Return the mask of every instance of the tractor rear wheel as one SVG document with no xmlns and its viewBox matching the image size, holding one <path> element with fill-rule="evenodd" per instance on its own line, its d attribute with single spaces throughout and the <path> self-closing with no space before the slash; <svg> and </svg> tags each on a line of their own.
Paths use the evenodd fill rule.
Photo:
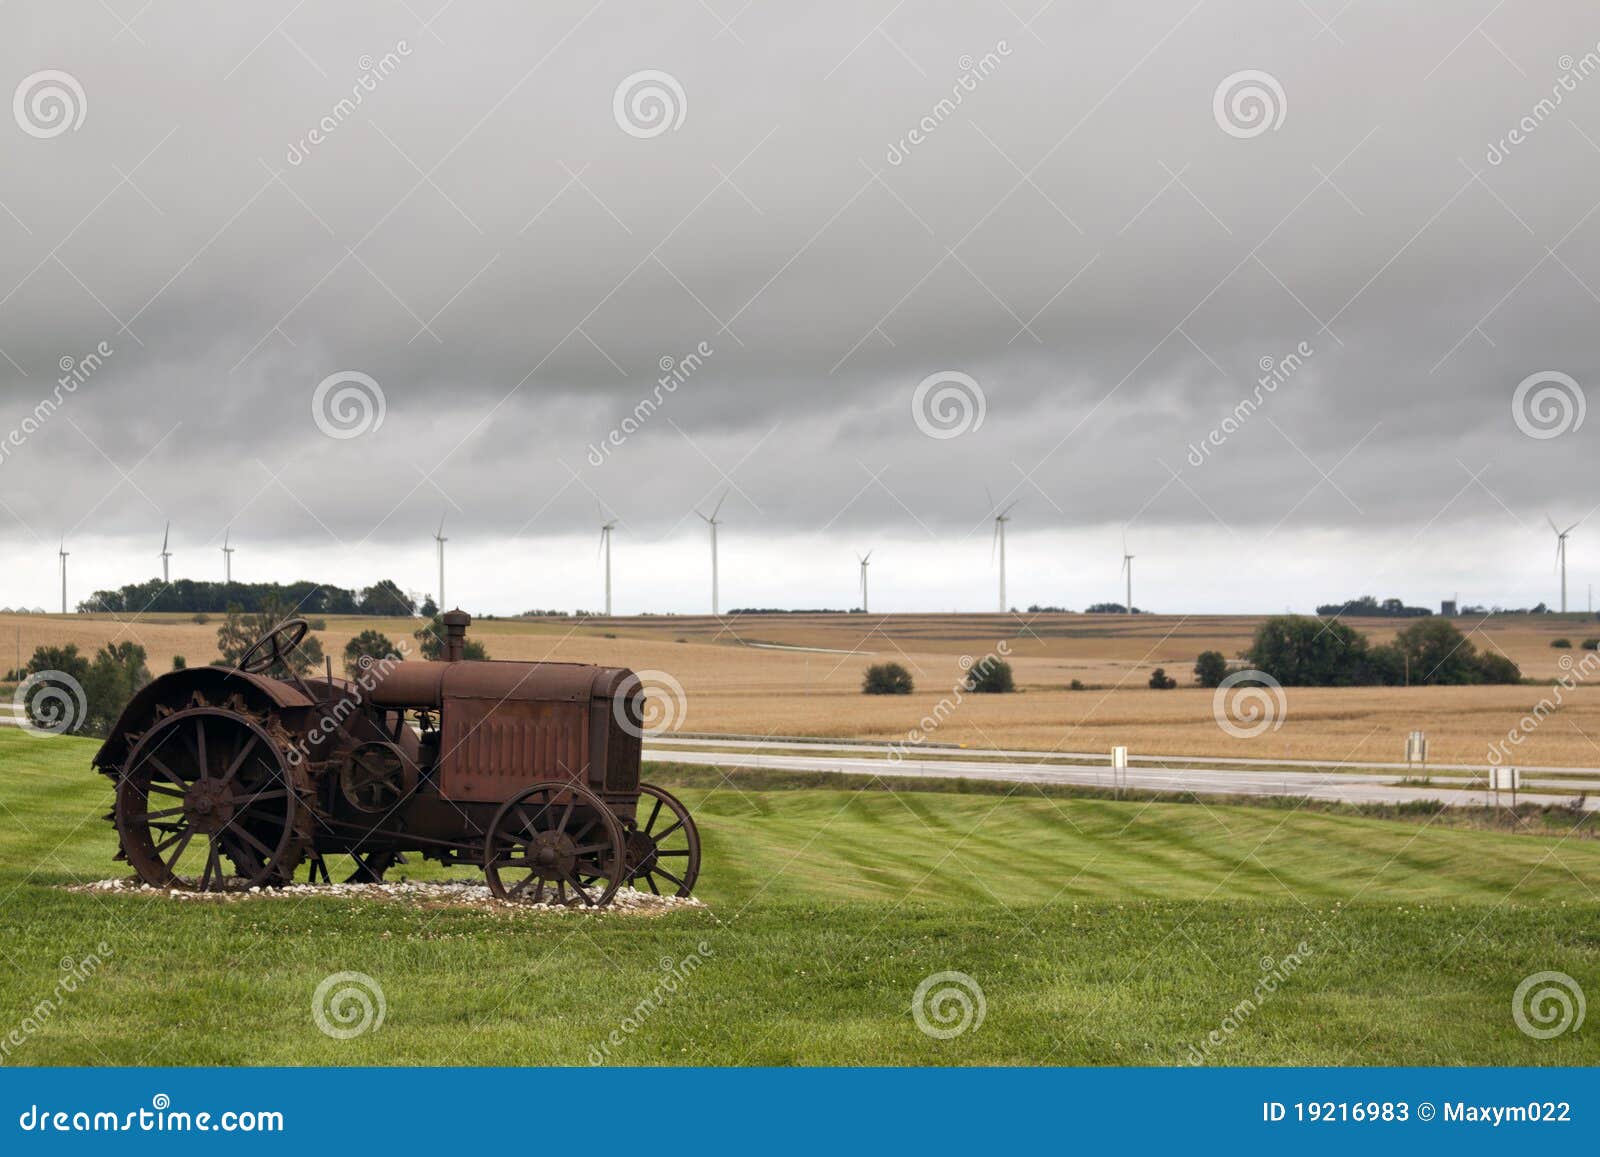
<svg viewBox="0 0 1600 1157">
<path fill-rule="evenodd" d="M 221 707 L 195 706 L 160 718 L 134 745 L 119 776 L 114 815 L 124 853 L 141 880 L 150 886 L 198 891 L 239 891 L 281 884 L 289 879 L 305 848 L 297 827 L 301 805 L 286 756 L 267 730 L 253 717 Z"/>
</svg>

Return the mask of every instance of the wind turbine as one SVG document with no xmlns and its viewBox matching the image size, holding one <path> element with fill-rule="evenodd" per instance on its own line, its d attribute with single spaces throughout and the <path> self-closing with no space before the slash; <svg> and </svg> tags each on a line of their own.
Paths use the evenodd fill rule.
<svg viewBox="0 0 1600 1157">
<path fill-rule="evenodd" d="M 868 569 L 870 557 L 874 551 L 870 550 L 863 556 L 858 554 L 860 573 L 861 608 L 864 613 L 869 610 L 868 601 Z"/>
<path fill-rule="evenodd" d="M 232 548 L 229 544 L 231 530 L 225 530 L 225 539 L 223 547 L 221 549 L 224 556 L 225 574 L 225 584 L 231 584 L 231 556 L 236 548 Z"/>
<path fill-rule="evenodd" d="M 1569 534 L 1581 524 L 1582 519 L 1563 530 L 1559 529 L 1547 513 L 1547 521 L 1557 537 L 1556 553 L 1557 565 L 1560 573 L 1561 583 L 1560 609 L 1562 613 L 1567 613 L 1566 541 Z"/>
<path fill-rule="evenodd" d="M 697 510 L 694 512 L 708 524 L 709 529 L 712 565 L 711 569 L 712 585 L 712 615 L 720 615 L 718 572 L 717 528 L 720 524 L 717 515 L 729 492 L 725 490 L 723 495 L 718 501 L 709 517 Z"/>
<path fill-rule="evenodd" d="M 992 541 L 992 562 L 997 554 L 999 564 L 998 581 L 998 611 L 1003 614 L 1007 610 L 1006 587 L 1005 534 L 1005 523 L 1009 521 L 1009 512 L 1017 504 L 1018 500 L 994 514 L 995 529 Z M 994 508 L 991 495 L 991 510 Z"/>
<path fill-rule="evenodd" d="M 1126 577 L 1126 613 L 1130 615 L 1134 614 L 1134 606 L 1131 592 L 1132 570 L 1131 563 L 1135 556 L 1128 552 L 1126 536 L 1124 533 L 1123 544 L 1122 569 Z"/>
<path fill-rule="evenodd" d="M 168 521 L 164 533 L 162 549 L 159 556 L 162 560 L 163 570 L 163 584 L 169 583 L 169 561 L 171 554 L 168 548 L 170 529 L 170 521 Z"/>
<path fill-rule="evenodd" d="M 611 550 L 611 535 L 617 521 L 613 519 L 603 523 L 600 529 L 600 551 L 604 557 L 605 595 L 604 608 L 605 616 L 609 618 L 612 614 Z"/>
<path fill-rule="evenodd" d="M 438 587 L 439 591 L 438 604 L 441 613 L 449 607 L 445 599 L 445 557 L 444 544 L 449 540 L 441 534 L 446 516 L 442 512 L 440 522 L 434 537 L 436 544 L 439 578 Z"/>
<path fill-rule="evenodd" d="M 68 613 L 67 581 L 67 560 L 69 553 L 64 550 L 64 538 L 58 548 L 61 583 L 61 603 L 63 616 Z"/>
</svg>

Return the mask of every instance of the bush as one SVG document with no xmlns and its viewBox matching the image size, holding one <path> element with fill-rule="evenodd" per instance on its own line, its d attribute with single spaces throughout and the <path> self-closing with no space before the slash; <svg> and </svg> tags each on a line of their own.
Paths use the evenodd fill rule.
<svg viewBox="0 0 1600 1157">
<path fill-rule="evenodd" d="M 1284 686 L 1352 686 L 1375 681 L 1368 667 L 1368 643 L 1365 637 L 1345 623 L 1293 615 L 1271 617 L 1259 626 L 1246 657 L 1253 667 L 1270 675 Z"/>
<path fill-rule="evenodd" d="M 1194 675 L 1200 686 L 1208 688 L 1218 687 L 1227 675 L 1228 665 L 1225 656 L 1220 652 L 1212 650 L 1199 653 L 1194 668 Z"/>
<path fill-rule="evenodd" d="M 904 666 L 897 663 L 890 662 L 870 665 L 864 675 L 862 689 L 863 694 L 881 695 L 890 694 L 910 694 L 914 689 L 914 683 L 911 675 Z"/>
<path fill-rule="evenodd" d="M 343 657 L 344 671 L 349 678 L 354 679 L 364 671 L 370 668 L 373 663 L 396 655 L 395 644 L 378 630 L 367 629 L 352 638 L 344 648 Z"/>
<path fill-rule="evenodd" d="M 1591 638 L 1584 639 L 1581 645 L 1583 650 L 1593 651 L 1600 650 L 1600 638 Z"/>
<path fill-rule="evenodd" d="M 174 655 L 172 658 L 172 665 L 171 669 L 175 671 L 184 669 L 188 666 L 184 655 Z"/>
<path fill-rule="evenodd" d="M 1079 679 L 1074 679 L 1070 680 L 1069 689 L 1073 691 L 1080 691 L 1085 689 L 1084 683 Z"/>
<path fill-rule="evenodd" d="M 191 621 L 197 624 L 203 625 L 209 623 L 211 620 L 209 615 L 203 612 L 193 614 Z"/>
<path fill-rule="evenodd" d="M 1164 668 L 1157 667 L 1151 674 L 1148 685 L 1151 689 L 1164 690 L 1176 688 L 1177 684 L 1175 679 L 1167 675 Z"/>
<path fill-rule="evenodd" d="M 967 676 L 966 683 L 969 690 L 976 693 L 1012 693 L 1015 689 L 1012 668 L 1006 661 L 987 657 L 973 666 Z"/>
<path fill-rule="evenodd" d="M 102 646 L 91 663 L 74 645 L 36 648 L 25 673 L 42 676 L 23 704 L 35 725 L 54 731 L 53 722 L 66 721 L 68 731 L 104 736 L 122 712 L 130 698 L 150 679 L 145 648 L 129 641 Z M 84 708 L 80 717 L 71 684 L 75 682 L 83 693 Z"/>
<path fill-rule="evenodd" d="M 1561 637 L 1551 640 L 1550 647 L 1558 649 L 1571 649 L 1572 645 L 1570 638 Z"/>
</svg>

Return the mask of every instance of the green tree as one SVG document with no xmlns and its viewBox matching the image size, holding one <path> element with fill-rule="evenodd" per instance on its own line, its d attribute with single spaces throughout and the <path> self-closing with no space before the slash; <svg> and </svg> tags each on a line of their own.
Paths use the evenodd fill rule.
<svg viewBox="0 0 1600 1157">
<path fill-rule="evenodd" d="M 899 663 L 889 662 L 870 665 L 865 671 L 862 687 L 863 694 L 879 695 L 892 694 L 910 694 L 914 689 L 914 683 L 910 672 Z"/>
<path fill-rule="evenodd" d="M 416 603 L 393 580 L 383 579 L 360 591 L 360 613 L 398 617 L 413 617 L 416 612 Z"/>
<path fill-rule="evenodd" d="M 434 600 L 431 594 L 425 596 L 423 601 L 417 612 L 421 617 L 430 619 L 439 614 L 440 610 Z"/>
<path fill-rule="evenodd" d="M 63 646 L 39 646 L 35 650 L 21 674 L 32 680 L 23 696 L 23 708 L 33 726 L 51 732 L 78 732 L 88 724 L 87 702 L 91 664 L 74 643 Z"/>
<path fill-rule="evenodd" d="M 1164 690 L 1176 688 L 1177 684 L 1176 679 L 1168 676 L 1163 668 L 1158 667 L 1153 670 L 1147 685 L 1152 689 Z"/>
<path fill-rule="evenodd" d="M 1454 685 L 1488 683 L 1515 683 L 1521 680 L 1520 668 L 1508 658 L 1496 652 L 1478 653 L 1473 643 L 1448 620 L 1434 618 L 1417 622 L 1397 635 L 1393 645 L 1403 658 L 1408 668 L 1406 679 L 1411 685 Z"/>
<path fill-rule="evenodd" d="M 1268 617 L 1258 628 L 1246 657 L 1253 667 L 1270 675 L 1284 686 L 1351 686 L 1371 681 L 1368 666 L 1368 644 L 1365 637 L 1343 622 L 1294 615 Z"/>
<path fill-rule="evenodd" d="M 347 676 L 353 679 L 374 663 L 396 654 L 395 644 L 381 632 L 368 628 L 352 638 L 345 646 L 343 654 L 344 669 Z"/>
<path fill-rule="evenodd" d="M 85 687 L 88 709 L 86 729 L 97 735 L 106 735 L 130 700 L 151 678 L 145 648 L 130 640 L 104 645 L 95 655 Z"/>
<path fill-rule="evenodd" d="M 973 693 L 1012 693 L 1015 689 L 1012 667 L 1008 662 L 990 657 L 986 657 L 972 667 L 967 678 L 967 686 Z"/>
<path fill-rule="evenodd" d="M 1218 687 L 1226 676 L 1228 671 L 1228 664 L 1224 655 L 1217 650 L 1202 651 L 1198 656 L 1193 670 L 1196 680 L 1201 687 L 1212 688 Z"/>
</svg>

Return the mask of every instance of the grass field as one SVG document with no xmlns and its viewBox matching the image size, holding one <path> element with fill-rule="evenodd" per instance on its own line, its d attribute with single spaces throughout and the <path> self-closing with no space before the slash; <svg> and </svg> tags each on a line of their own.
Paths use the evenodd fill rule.
<svg viewBox="0 0 1600 1157">
<path fill-rule="evenodd" d="M 1500 742 L 1549 691 L 1548 686 L 1287 689 L 1281 726 L 1253 738 L 1235 738 L 1216 725 L 1211 692 L 1191 686 L 1193 659 L 1204 648 L 1234 655 L 1247 646 L 1259 617 L 948 615 L 791 615 L 723 618 L 683 616 L 604 620 L 484 620 L 470 629 L 495 658 L 586 661 L 668 672 L 688 695 L 680 726 L 697 731 L 899 740 L 950 694 L 963 673 L 960 656 L 981 657 L 1006 644 L 1022 694 L 966 697 L 937 730 L 936 742 L 985 747 L 1104 752 L 1117 743 L 1144 754 L 1390 761 L 1402 759 L 1405 734 L 1425 729 L 1435 761 L 1485 764 L 1490 743 Z M 132 621 L 76 616 L 0 616 L 0 651 L 26 656 L 39 644 L 75 642 L 87 652 L 116 637 L 144 644 L 154 671 L 165 670 L 179 653 L 192 665 L 216 658 L 216 617 L 202 625 L 178 615 Z M 1504 650 L 1532 677 L 1548 681 L 1600 625 L 1581 615 L 1459 620 L 1479 648 Z M 1600 687 L 1580 684 L 1516 751 L 1525 765 L 1600 766 Z M 864 696 L 858 692 L 864 666 L 887 658 L 904 663 L 917 680 L 911 696 Z M 325 650 L 336 658 L 355 632 L 374 626 L 395 640 L 409 639 L 416 621 L 332 618 L 320 634 Z M 1382 642 L 1404 623 L 1397 620 L 1352 620 L 1357 628 Z M 1172 691 L 1150 691 L 1145 684 L 1157 665 L 1185 684 Z M 1574 651 L 1556 651 L 1548 643 L 1561 635 L 1573 639 Z M 757 643 L 830 650 L 773 650 Z M 1090 685 L 1089 690 L 1069 691 L 1073 678 Z"/>
<path fill-rule="evenodd" d="M 745 790 L 737 782 L 683 789 L 707 842 L 700 894 L 710 909 L 657 916 L 487 912 L 325 899 L 210 904 L 65 892 L 58 885 L 115 875 L 106 783 L 87 769 L 91 742 L 0 734 L 0 1036 L 21 1026 L 6 1064 L 587 1064 L 609 1040 L 611 1063 L 1179 1064 L 1200 1054 L 1217 1064 L 1600 1064 L 1600 1038 L 1593 1024 L 1543 1042 L 1524 1035 L 1512 1020 L 1511 995 L 1525 975 L 1557 969 L 1600 992 L 1600 841 L 1481 832 L 1294 810 L 951 793 Z M 376 979 L 387 1002 L 381 1029 L 334 1041 L 312 1025 L 311 996 L 322 979 L 353 970 Z M 910 1009 L 919 982 L 936 972 L 964 972 L 984 994 L 983 1023 L 950 1040 L 919 1032 Z M 40 1021 L 36 1007 L 54 992 L 63 958 L 79 960 L 105 943 L 105 964 Z M 1242 1013 L 1262 977 L 1277 973 L 1276 990 Z M 676 991 L 648 1004 L 673 966 Z"/>
</svg>

